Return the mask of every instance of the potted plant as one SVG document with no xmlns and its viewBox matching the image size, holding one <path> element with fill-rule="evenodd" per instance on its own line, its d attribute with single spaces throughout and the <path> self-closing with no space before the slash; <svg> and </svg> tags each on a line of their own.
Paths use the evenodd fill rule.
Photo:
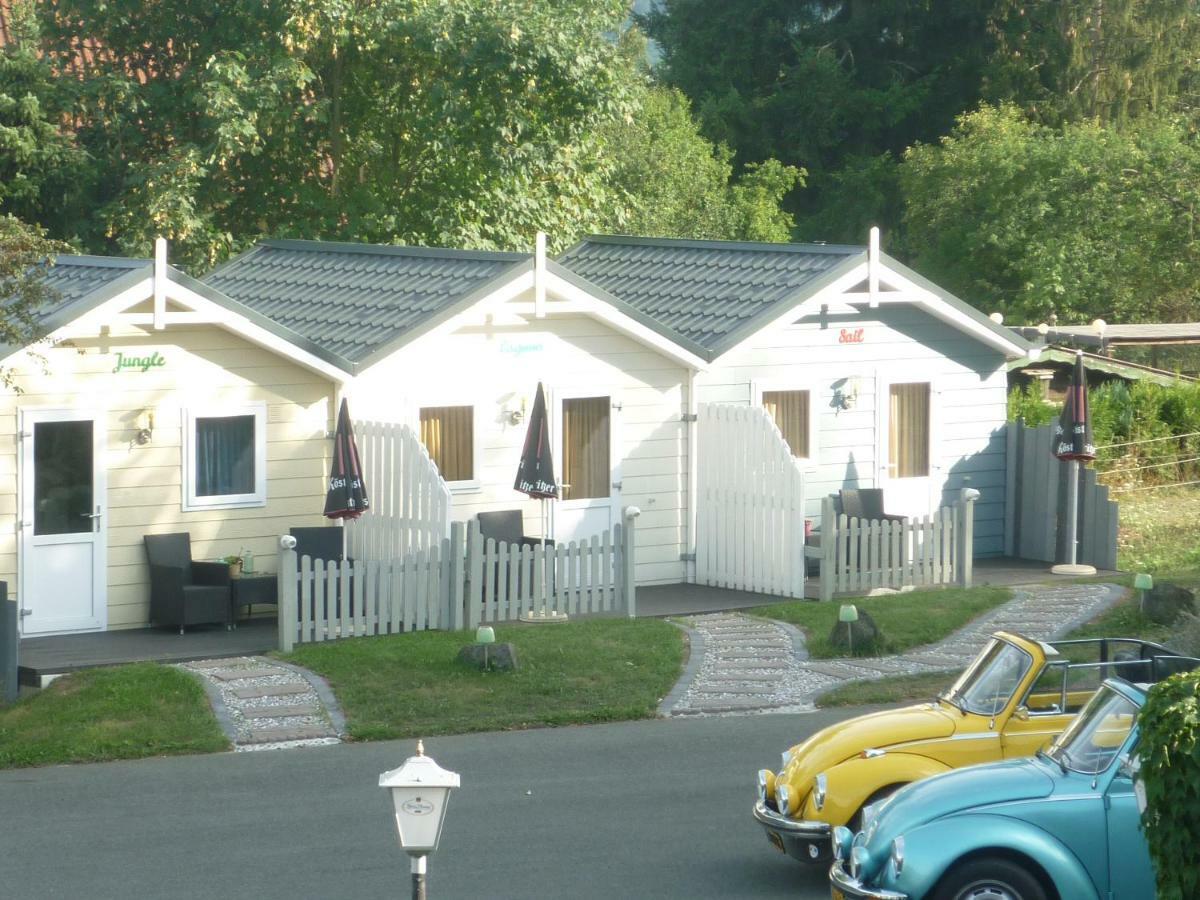
<svg viewBox="0 0 1200 900">
<path fill-rule="evenodd" d="M 229 575 L 231 579 L 237 579 L 241 577 L 243 566 L 243 559 L 242 555 L 233 554 L 221 557 L 221 560 L 229 566 Z"/>
</svg>

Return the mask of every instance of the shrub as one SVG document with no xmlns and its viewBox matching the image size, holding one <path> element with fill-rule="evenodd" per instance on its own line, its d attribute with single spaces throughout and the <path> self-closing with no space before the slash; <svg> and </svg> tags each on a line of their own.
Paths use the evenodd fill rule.
<svg viewBox="0 0 1200 900">
<path fill-rule="evenodd" d="M 1007 395 L 1007 417 L 1009 421 L 1023 420 L 1028 427 L 1038 427 L 1052 422 L 1059 415 L 1059 408 L 1043 399 L 1039 386 L 1029 383 L 1022 388 L 1013 388 Z"/>
<path fill-rule="evenodd" d="M 1139 716 L 1141 775 L 1145 788 L 1147 804 L 1143 825 L 1156 872 L 1159 900 L 1182 900 L 1200 897 L 1200 738 L 1200 670 L 1173 676 L 1153 686 Z"/>
</svg>

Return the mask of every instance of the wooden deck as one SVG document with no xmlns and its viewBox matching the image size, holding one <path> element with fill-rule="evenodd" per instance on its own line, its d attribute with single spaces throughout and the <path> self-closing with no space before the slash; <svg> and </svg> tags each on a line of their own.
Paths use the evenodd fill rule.
<svg viewBox="0 0 1200 900">
<path fill-rule="evenodd" d="M 262 653 L 277 648 L 277 631 L 275 618 L 243 619 L 235 630 L 227 631 L 220 625 L 190 627 L 183 636 L 171 628 L 142 628 L 82 634 L 27 638 L 19 642 L 19 683 L 35 686 L 41 686 L 43 677 L 83 669 L 142 661 L 176 663 L 199 659 L 232 657 Z"/>
</svg>

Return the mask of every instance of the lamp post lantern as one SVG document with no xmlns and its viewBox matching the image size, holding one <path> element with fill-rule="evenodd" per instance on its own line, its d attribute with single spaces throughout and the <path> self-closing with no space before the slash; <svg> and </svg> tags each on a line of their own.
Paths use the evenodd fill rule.
<svg viewBox="0 0 1200 900">
<path fill-rule="evenodd" d="M 380 787 L 388 789 L 391 795 L 400 846 L 412 859 L 412 900 L 425 900 L 426 856 L 437 848 L 448 802 L 449 791 L 460 786 L 460 774 L 443 769 L 431 758 L 424 755 L 423 743 L 418 740 L 416 756 L 409 757 L 401 767 L 381 774 L 379 780 Z"/>
</svg>

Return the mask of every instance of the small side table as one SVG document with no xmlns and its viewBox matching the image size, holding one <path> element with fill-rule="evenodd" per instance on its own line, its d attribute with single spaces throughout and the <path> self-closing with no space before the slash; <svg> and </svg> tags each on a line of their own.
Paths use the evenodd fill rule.
<svg viewBox="0 0 1200 900">
<path fill-rule="evenodd" d="M 235 628 L 239 610 L 243 607 L 250 607 L 254 604 L 277 604 L 277 577 L 272 574 L 250 575 L 243 574 L 240 578 L 232 579 L 230 583 L 231 591 L 231 616 Z"/>
</svg>

